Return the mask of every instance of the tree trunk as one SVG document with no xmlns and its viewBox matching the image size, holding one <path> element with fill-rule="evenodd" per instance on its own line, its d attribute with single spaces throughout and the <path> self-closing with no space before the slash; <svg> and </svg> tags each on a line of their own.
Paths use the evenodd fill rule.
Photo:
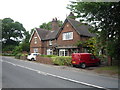
<svg viewBox="0 0 120 90">
<path fill-rule="evenodd" d="M 111 66 L 112 66 L 112 57 L 111 56 L 107 56 L 108 58 L 108 65 Z"/>
</svg>

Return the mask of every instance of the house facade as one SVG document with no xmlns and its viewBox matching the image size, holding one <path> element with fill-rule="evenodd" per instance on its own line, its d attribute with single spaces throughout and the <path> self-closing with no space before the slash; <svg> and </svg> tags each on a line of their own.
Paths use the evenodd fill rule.
<svg viewBox="0 0 120 90">
<path fill-rule="evenodd" d="M 72 53 L 77 52 L 87 52 L 86 48 L 76 46 L 76 43 L 79 41 L 83 41 L 87 40 L 92 37 L 95 36 L 95 35 L 89 32 L 89 30 L 90 26 L 83 24 L 75 20 L 76 19 L 66 18 L 66 19 L 63 24 L 62 27 L 59 27 L 58 24 L 56 17 L 54 20 L 53 18 L 52 25 L 52 30 L 50 31 L 38 28 L 35 29 L 31 36 L 30 41 L 29 39 L 30 43 L 30 53 L 36 52 L 41 54 L 42 55 L 53 55 L 66 56 L 70 56 Z"/>
</svg>

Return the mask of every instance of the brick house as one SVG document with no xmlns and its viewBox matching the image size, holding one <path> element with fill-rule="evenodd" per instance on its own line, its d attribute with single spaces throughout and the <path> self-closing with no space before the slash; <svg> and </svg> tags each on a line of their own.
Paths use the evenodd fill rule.
<svg viewBox="0 0 120 90">
<path fill-rule="evenodd" d="M 95 34 L 89 32 L 89 30 L 90 26 L 83 24 L 79 22 L 74 19 L 70 18 L 69 16 L 64 22 L 61 28 L 60 26 L 59 28 L 58 23 L 56 18 L 52 20 L 52 30 L 50 31 L 39 28 L 36 28 L 32 34 L 30 40 L 29 39 L 30 43 L 30 53 L 37 52 L 43 55 L 52 55 L 67 56 L 71 55 L 74 52 L 87 52 L 87 48 L 79 47 L 75 45 L 77 42 L 78 41 L 84 41 L 89 39 L 89 38 L 94 36 Z M 72 14 L 68 15 L 70 16 Z"/>
</svg>

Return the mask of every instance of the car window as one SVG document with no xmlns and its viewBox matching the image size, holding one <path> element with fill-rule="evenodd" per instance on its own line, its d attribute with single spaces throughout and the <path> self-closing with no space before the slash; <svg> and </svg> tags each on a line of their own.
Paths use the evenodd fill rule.
<svg viewBox="0 0 120 90">
<path fill-rule="evenodd" d="M 91 59 L 95 59 L 97 58 L 93 55 L 91 55 Z"/>
<path fill-rule="evenodd" d="M 33 54 L 35 56 L 38 54 Z"/>
</svg>

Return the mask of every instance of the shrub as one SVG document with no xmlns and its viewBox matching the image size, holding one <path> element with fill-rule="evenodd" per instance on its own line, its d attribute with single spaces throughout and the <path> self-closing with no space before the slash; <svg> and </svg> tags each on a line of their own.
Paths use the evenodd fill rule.
<svg viewBox="0 0 120 90">
<path fill-rule="evenodd" d="M 20 55 L 21 56 L 23 55 L 20 53 L 16 54 L 15 57 L 16 59 L 20 59 Z"/>
<path fill-rule="evenodd" d="M 51 57 L 49 58 L 53 57 L 56 57 L 56 55 L 39 55 L 42 57 Z"/>
<path fill-rule="evenodd" d="M 59 56 L 55 57 L 52 57 L 52 60 L 53 64 L 58 65 L 63 65 L 70 66 L 71 64 L 71 57 L 69 56 Z"/>
<path fill-rule="evenodd" d="M 8 53 L 2 53 L 2 56 L 14 56 L 14 54 Z"/>
</svg>

